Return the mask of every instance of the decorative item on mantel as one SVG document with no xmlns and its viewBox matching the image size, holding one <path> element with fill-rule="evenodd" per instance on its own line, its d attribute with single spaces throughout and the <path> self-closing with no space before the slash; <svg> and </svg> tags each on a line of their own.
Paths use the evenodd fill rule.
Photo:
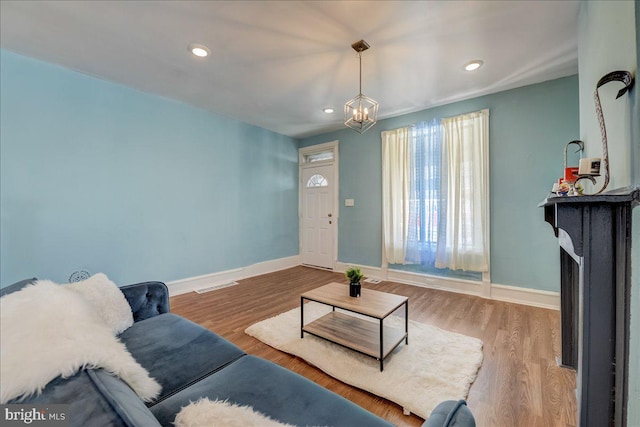
<svg viewBox="0 0 640 427">
<path fill-rule="evenodd" d="M 559 196 L 580 196 L 584 194 L 580 181 L 584 179 L 589 179 L 595 186 L 596 182 L 596 177 L 600 176 L 601 165 L 604 170 L 604 182 L 601 188 L 595 193 L 590 195 L 596 195 L 601 193 L 605 190 L 609 183 L 610 175 L 607 134 L 598 89 L 609 82 L 616 81 L 622 82 L 625 86 L 617 93 L 616 100 L 626 93 L 633 87 L 635 79 L 631 73 L 627 71 L 614 71 L 603 76 L 597 83 L 594 95 L 595 106 L 601 132 L 603 149 L 602 159 L 598 158 L 580 158 L 579 167 L 567 167 L 567 150 L 569 145 L 575 144 L 580 147 L 578 151 L 584 151 L 584 142 L 579 140 L 572 141 L 566 144 L 564 154 L 564 178 L 559 179 L 553 186 L 552 192 Z"/>
<path fill-rule="evenodd" d="M 357 297 L 361 296 L 361 287 L 360 280 L 364 277 L 359 268 L 355 267 L 351 267 L 345 271 L 345 275 L 350 281 L 349 289 L 350 297 Z"/>
<path fill-rule="evenodd" d="M 567 155 L 568 147 L 573 144 L 578 145 L 578 149 L 575 153 L 584 151 L 584 142 L 580 140 L 576 140 L 566 143 L 564 150 L 564 177 L 559 179 L 557 183 L 554 183 L 552 191 L 559 196 L 570 196 L 581 195 L 583 191 L 582 186 L 576 182 L 579 172 L 579 167 L 568 167 L 567 162 Z"/>
</svg>

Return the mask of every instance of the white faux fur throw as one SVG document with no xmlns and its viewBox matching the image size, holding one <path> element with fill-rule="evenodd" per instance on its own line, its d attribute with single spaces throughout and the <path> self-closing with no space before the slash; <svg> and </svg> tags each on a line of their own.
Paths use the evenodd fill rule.
<svg viewBox="0 0 640 427">
<path fill-rule="evenodd" d="M 65 285 L 63 286 L 80 294 L 91 303 L 97 313 L 107 325 L 111 328 L 114 335 L 118 335 L 133 325 L 134 321 L 130 306 L 126 300 L 121 290 L 103 273 L 98 273 L 85 280 Z"/>
<path fill-rule="evenodd" d="M 24 398 L 41 391 L 52 380 L 59 376 L 70 377 L 83 368 L 102 368 L 124 380 L 145 401 L 151 401 L 160 393 L 161 387 L 131 355 L 123 344 L 113 335 L 111 327 L 106 325 L 90 302 L 74 291 L 49 281 L 39 281 L 18 291 L 0 298 L 0 404 L 16 398 Z"/>
<path fill-rule="evenodd" d="M 182 408 L 176 417 L 174 423 L 176 427 L 245 427 L 294 427 L 289 424 L 283 424 L 255 411 L 249 406 L 241 406 L 224 401 L 211 401 L 207 398 L 203 398 L 196 402 L 192 402 L 188 405 Z"/>
</svg>

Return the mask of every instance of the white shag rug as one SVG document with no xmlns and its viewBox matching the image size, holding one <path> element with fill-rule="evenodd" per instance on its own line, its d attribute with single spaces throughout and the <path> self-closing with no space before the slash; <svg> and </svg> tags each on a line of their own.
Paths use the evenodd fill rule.
<svg viewBox="0 0 640 427">
<path fill-rule="evenodd" d="M 295 427 L 288 424 L 280 423 L 261 413 L 253 410 L 251 406 L 241 406 L 224 401 L 215 400 L 214 401 L 204 398 L 196 402 L 192 402 L 188 405 L 182 408 L 175 418 L 174 425 L 177 427 L 250 427 Z"/>
<path fill-rule="evenodd" d="M 380 372 L 379 361 L 306 333 L 300 338 L 300 307 L 252 325 L 246 329 L 246 333 L 275 348 L 299 357 L 341 381 L 392 401 L 403 407 L 405 413 L 410 412 L 427 419 L 437 404 L 445 400 L 465 399 L 483 361 L 482 340 L 446 331 L 436 327 L 409 320 L 409 344 L 402 343 L 384 360 L 384 371 Z M 331 306 L 310 302 L 305 305 L 305 324 L 331 312 Z M 404 318 L 391 316 L 384 321 L 385 327 L 394 327 L 404 330 Z"/>
<path fill-rule="evenodd" d="M 82 368 L 102 368 L 124 380 L 145 401 L 151 401 L 160 393 L 161 387 L 127 350 L 125 345 L 114 336 L 114 331 L 120 329 L 129 322 L 130 313 L 119 319 L 113 318 L 108 321 L 102 317 L 103 313 L 95 307 L 98 301 L 85 298 L 82 291 L 48 281 L 39 281 L 18 291 L 0 298 L 0 404 L 16 398 L 24 398 L 41 391 L 52 380 L 59 376 L 70 377 Z M 119 302 L 128 305 L 124 299 Z M 98 285 L 103 291 L 105 287 Z"/>
</svg>

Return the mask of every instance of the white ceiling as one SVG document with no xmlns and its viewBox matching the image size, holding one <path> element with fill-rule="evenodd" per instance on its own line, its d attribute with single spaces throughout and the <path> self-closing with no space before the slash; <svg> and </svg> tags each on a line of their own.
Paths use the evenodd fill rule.
<svg viewBox="0 0 640 427">
<path fill-rule="evenodd" d="M 469 98 L 577 73 L 577 35 L 578 1 L 168 1 L 1 1 L 0 6 L 0 45 L 4 49 L 57 64 L 145 91 L 171 98 L 274 131 L 299 138 L 343 127 L 343 104 L 358 93 L 358 59 L 350 44 L 364 38 L 372 47 L 363 54 L 363 93 L 380 102 L 379 118 L 391 117 Z M 206 59 L 195 58 L 186 48 L 191 42 L 207 45 L 213 53 Z M 485 65 L 474 73 L 463 71 L 463 65 L 471 59 L 482 59 Z M 323 107 L 333 107 L 336 113 L 329 115 L 322 112 Z"/>
</svg>

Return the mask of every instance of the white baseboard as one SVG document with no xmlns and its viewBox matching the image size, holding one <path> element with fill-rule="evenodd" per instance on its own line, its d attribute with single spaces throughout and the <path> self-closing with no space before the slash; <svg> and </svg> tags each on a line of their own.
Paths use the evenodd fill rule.
<svg viewBox="0 0 640 427">
<path fill-rule="evenodd" d="M 345 263 L 338 261 L 337 260 L 334 271 L 338 272 L 343 273 L 351 267 L 359 267 L 363 275 L 367 277 L 378 278 L 386 281 L 386 273 L 384 273 L 382 268 L 376 267 L 367 266 L 355 264 Z"/>
<path fill-rule="evenodd" d="M 216 285 L 220 283 L 236 280 L 242 275 L 243 268 L 238 268 L 220 272 L 212 273 L 204 275 L 168 282 L 166 284 L 169 290 L 169 297 L 174 296 L 194 291 L 203 288 Z"/>
<path fill-rule="evenodd" d="M 546 291 L 521 287 L 495 284 L 491 283 L 487 292 L 485 283 L 416 273 L 377 267 L 346 263 L 337 261 L 334 271 L 343 273 L 351 266 L 359 267 L 366 277 L 373 278 L 411 285 L 460 293 L 496 300 L 556 310 L 560 310 L 560 292 Z M 301 265 L 301 259 L 299 255 L 292 256 L 258 263 L 239 268 L 178 280 L 166 283 L 171 297 L 199 289 L 227 282 L 265 274 Z"/>
<path fill-rule="evenodd" d="M 398 270 L 388 269 L 388 280 L 417 286 L 443 290 L 477 296 L 482 296 L 482 282 L 478 282 L 452 278 L 433 276 L 424 274 L 409 272 Z"/>
<path fill-rule="evenodd" d="M 250 265 L 244 268 L 242 278 L 251 277 L 291 268 L 301 264 L 301 258 L 298 254 L 294 256 L 286 257 L 262 262 Z"/>
<path fill-rule="evenodd" d="M 546 291 L 522 287 L 494 284 L 481 282 L 429 275 L 383 268 L 337 262 L 336 271 L 343 272 L 351 266 L 359 267 L 365 276 L 406 284 L 466 294 L 484 298 L 556 310 L 560 310 L 560 292 Z"/>
<path fill-rule="evenodd" d="M 169 290 L 169 295 L 174 296 L 194 291 L 195 290 L 235 280 L 240 280 L 249 277 L 261 275 L 293 267 L 300 265 L 300 256 L 296 255 L 294 256 L 261 262 L 238 268 L 173 281 L 165 283 Z"/>
<path fill-rule="evenodd" d="M 481 292 L 482 282 L 477 282 L 429 275 L 399 270 L 338 262 L 336 265 L 336 271 L 343 272 L 351 266 L 360 268 L 365 277 L 378 279 L 411 285 L 462 293 L 481 296 Z"/>
<path fill-rule="evenodd" d="M 543 308 L 556 310 L 560 310 L 560 292 L 546 291 L 534 289 L 495 284 L 491 284 L 491 299 L 521 304 Z"/>
</svg>

